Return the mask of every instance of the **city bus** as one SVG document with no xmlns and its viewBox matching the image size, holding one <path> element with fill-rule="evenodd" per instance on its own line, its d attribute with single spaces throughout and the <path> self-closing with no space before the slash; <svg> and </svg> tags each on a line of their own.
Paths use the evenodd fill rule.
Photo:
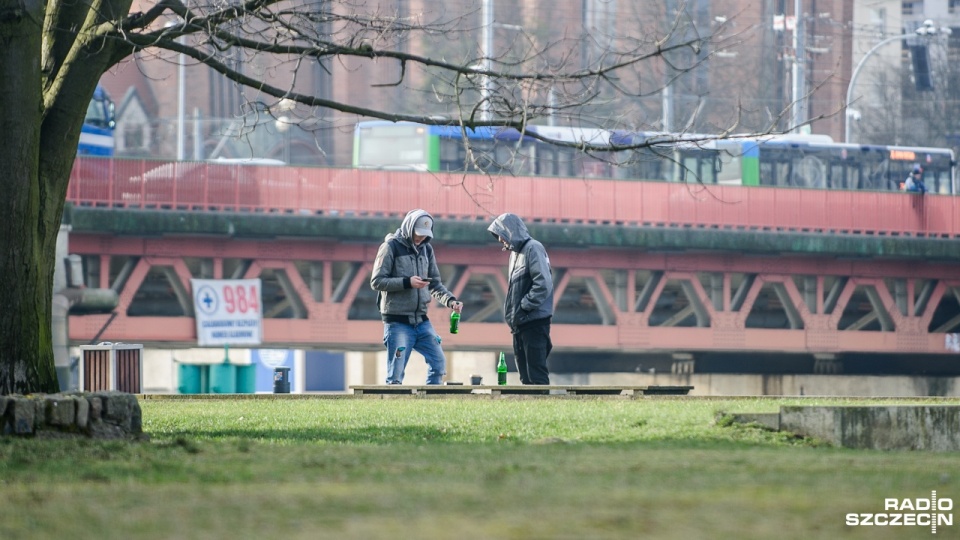
<svg viewBox="0 0 960 540">
<path fill-rule="evenodd" d="M 115 141 L 115 113 L 114 104 L 104 89 L 99 84 L 88 106 L 81 132 L 78 148 L 78 155 L 83 156 L 109 157 L 114 155 Z"/>
<path fill-rule="evenodd" d="M 956 194 L 955 157 L 951 149 L 946 148 L 836 143 L 827 135 L 785 135 L 718 139 L 712 135 L 648 133 L 636 133 L 614 133 L 610 140 L 613 145 L 638 147 L 619 152 L 615 177 L 619 179 L 688 182 L 707 184 L 784 187 L 822 189 L 885 191 L 901 190 L 904 181 L 915 166 L 922 166 L 924 182 L 929 193 Z"/>
<path fill-rule="evenodd" d="M 611 163 L 612 152 L 586 152 L 577 147 L 584 144 L 603 147 L 609 145 L 611 132 L 602 129 L 540 126 L 531 126 L 523 133 L 511 128 L 483 127 L 472 129 L 455 126 L 432 126 L 406 122 L 366 121 L 357 124 L 354 137 L 353 167 L 360 168 L 445 172 L 480 172 L 529 176 L 565 176 L 605 178 L 615 174 Z M 560 143 L 560 145 L 540 140 L 536 136 Z M 466 137 L 472 157 L 467 153 Z"/>
<path fill-rule="evenodd" d="M 721 139 L 709 134 L 615 131 L 591 128 L 531 126 L 522 134 L 513 129 L 485 127 L 473 130 L 447 126 L 431 126 L 401 122 L 371 121 L 358 123 L 354 134 L 354 167 L 423 171 L 508 173 L 516 175 L 603 178 L 632 181 L 660 181 L 710 184 L 883 191 L 898 190 L 915 165 L 922 166 L 928 193 L 951 194 L 957 193 L 954 152 L 946 148 L 836 143 L 827 135 L 803 135 L 737 136 Z M 475 157 L 468 159 L 464 135 Z M 610 150 L 595 149 L 610 146 Z"/>
</svg>

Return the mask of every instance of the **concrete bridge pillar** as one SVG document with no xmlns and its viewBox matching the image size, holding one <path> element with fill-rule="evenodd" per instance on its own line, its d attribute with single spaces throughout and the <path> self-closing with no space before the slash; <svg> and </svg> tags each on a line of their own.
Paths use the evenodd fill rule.
<svg viewBox="0 0 960 540">
<path fill-rule="evenodd" d="M 673 353 L 672 356 L 673 361 L 671 367 L 671 373 L 679 375 L 692 375 L 695 370 L 695 362 L 693 354 L 689 353 Z"/>
<path fill-rule="evenodd" d="M 835 354 L 814 354 L 814 373 L 827 375 L 840 374 L 843 372 L 843 367 L 842 360 Z"/>
</svg>

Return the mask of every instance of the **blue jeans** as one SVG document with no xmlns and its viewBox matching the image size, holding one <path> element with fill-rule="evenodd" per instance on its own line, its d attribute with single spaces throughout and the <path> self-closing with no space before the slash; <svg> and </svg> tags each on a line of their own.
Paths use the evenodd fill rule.
<svg viewBox="0 0 960 540">
<path fill-rule="evenodd" d="M 386 384 L 402 384 L 406 365 L 412 351 L 415 350 L 423 355 L 428 366 L 426 385 L 440 385 L 445 374 L 445 357 L 440 345 L 441 339 L 434 330 L 430 321 L 425 321 L 415 325 L 393 322 L 384 322 L 384 341 L 388 355 Z"/>
</svg>

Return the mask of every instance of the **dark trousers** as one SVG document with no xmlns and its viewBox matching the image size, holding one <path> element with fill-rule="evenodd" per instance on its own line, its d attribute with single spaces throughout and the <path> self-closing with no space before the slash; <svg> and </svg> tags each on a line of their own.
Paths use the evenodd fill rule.
<svg viewBox="0 0 960 540">
<path fill-rule="evenodd" d="M 540 325 L 519 331 L 513 335 L 513 344 L 515 359 L 522 384 L 549 385 L 549 374 L 547 366 L 547 358 L 552 349 L 552 343 L 550 337 L 550 323 Z"/>
</svg>

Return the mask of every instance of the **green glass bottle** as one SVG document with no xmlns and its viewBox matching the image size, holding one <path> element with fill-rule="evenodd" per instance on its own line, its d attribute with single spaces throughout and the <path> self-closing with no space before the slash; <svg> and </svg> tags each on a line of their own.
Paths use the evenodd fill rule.
<svg viewBox="0 0 960 540">
<path fill-rule="evenodd" d="M 499 358 L 497 369 L 498 381 L 498 385 L 506 385 L 507 381 L 507 365 L 505 359 L 504 353 L 500 351 Z"/>
<path fill-rule="evenodd" d="M 459 330 L 459 325 L 460 315 L 457 311 L 452 311 L 450 318 L 450 334 L 457 334 Z"/>
</svg>

